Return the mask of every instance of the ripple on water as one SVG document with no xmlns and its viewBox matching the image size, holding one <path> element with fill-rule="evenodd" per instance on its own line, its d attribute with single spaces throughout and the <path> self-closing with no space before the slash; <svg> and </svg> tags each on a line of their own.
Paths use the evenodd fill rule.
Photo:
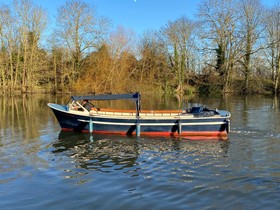
<svg viewBox="0 0 280 210">
<path fill-rule="evenodd" d="M 20 198 L 17 205 L 38 201 L 31 207 L 38 208 L 46 205 L 50 208 L 83 209 L 112 209 L 152 209 L 215 209 L 221 207 L 226 209 L 268 207 L 268 202 L 260 200 L 262 196 L 268 200 L 279 201 L 276 195 L 279 190 L 279 172 L 277 175 L 277 147 L 279 147 L 275 138 L 271 138 L 266 142 L 241 132 L 232 134 L 229 141 L 191 141 L 182 139 L 162 138 L 145 138 L 133 139 L 125 137 L 97 137 L 93 139 L 88 135 L 83 134 L 60 136 L 52 144 L 48 144 L 45 133 L 41 144 L 30 143 L 25 146 L 26 154 L 21 157 L 17 151 L 15 162 L 18 164 L 23 156 L 23 165 L 10 173 L 17 171 L 21 176 L 9 181 L 14 182 L 14 186 L 24 186 L 16 191 L 12 191 L 10 195 Z M 6 159 L 2 156 L 0 161 L 5 162 L 9 161 L 10 155 Z M 27 182 L 32 186 L 32 193 L 27 187 Z M 11 199 L 5 204 L 12 205 Z M 26 171 L 25 176 L 20 170 Z M 9 162 L 5 166 L 13 165 Z"/>
</svg>

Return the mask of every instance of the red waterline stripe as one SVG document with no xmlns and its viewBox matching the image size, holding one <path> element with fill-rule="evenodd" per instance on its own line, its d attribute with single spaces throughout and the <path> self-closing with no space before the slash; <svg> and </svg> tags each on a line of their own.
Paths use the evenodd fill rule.
<svg viewBox="0 0 280 210">
<path fill-rule="evenodd" d="M 227 137 L 227 133 L 226 131 L 222 132 L 217 132 L 215 131 L 211 132 L 205 131 L 207 132 L 202 131 L 200 132 L 182 132 L 180 135 L 176 132 L 141 132 L 140 135 L 155 136 L 172 136 L 191 137 L 197 137 L 198 139 L 202 137 L 223 137 L 221 138 Z M 123 135 L 127 135 L 127 132 L 109 131 L 93 131 L 93 133 L 100 134 L 114 134 Z M 74 131 L 74 129 L 68 128 L 62 128 L 63 131 Z M 85 133 L 89 133 L 89 130 L 83 130 L 80 132 Z M 134 133 L 133 131 L 132 135 L 136 135 L 135 131 Z"/>
</svg>

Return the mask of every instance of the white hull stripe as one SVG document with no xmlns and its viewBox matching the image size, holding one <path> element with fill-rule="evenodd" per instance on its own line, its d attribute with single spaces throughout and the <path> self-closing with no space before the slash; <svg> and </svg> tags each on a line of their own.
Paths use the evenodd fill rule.
<svg viewBox="0 0 280 210">
<path fill-rule="evenodd" d="M 95 124 L 112 125 L 126 125 L 128 126 L 137 125 L 137 123 L 127 123 L 111 122 L 93 121 L 91 121 L 91 123 Z M 226 124 L 226 122 L 199 122 L 195 123 L 180 123 L 180 124 L 184 126 L 185 125 L 219 125 Z M 169 126 L 178 125 L 179 123 L 139 123 L 139 125 L 144 126 Z M 83 120 L 79 119 L 78 121 L 85 122 L 90 122 L 89 120 Z"/>
</svg>

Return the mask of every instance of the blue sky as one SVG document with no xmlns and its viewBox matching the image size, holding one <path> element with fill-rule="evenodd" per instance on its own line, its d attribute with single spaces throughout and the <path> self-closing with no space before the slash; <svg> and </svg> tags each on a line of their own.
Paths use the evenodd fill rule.
<svg viewBox="0 0 280 210">
<path fill-rule="evenodd" d="M 113 19 L 113 22 L 117 25 L 123 25 L 127 28 L 133 29 L 136 33 L 140 33 L 151 28 L 156 30 L 167 23 L 170 20 L 174 20 L 184 15 L 191 18 L 196 10 L 199 0 L 94 0 L 97 10 L 97 12 Z"/>
<path fill-rule="evenodd" d="M 110 18 L 115 26 L 121 25 L 125 27 L 126 29 L 130 29 L 134 31 L 138 34 L 150 29 L 157 30 L 161 27 L 165 25 L 169 21 L 173 21 L 179 18 L 184 15 L 192 19 L 197 10 L 200 0 L 83 0 L 86 2 L 90 3 L 95 6 L 97 14 L 100 16 L 104 16 Z M 33 2 L 41 6 L 48 11 L 50 17 L 53 22 L 55 19 L 57 9 L 64 4 L 67 0 L 33 0 Z M 280 0 L 261 0 L 265 5 L 270 6 L 279 1 Z M 13 0 L 0 0 L 0 2 L 8 3 Z"/>
<path fill-rule="evenodd" d="M 104 16 L 110 18 L 115 26 L 122 25 L 127 29 L 131 29 L 139 34 L 146 30 L 152 29 L 156 30 L 167 23 L 170 20 L 174 20 L 184 15 L 188 17 L 192 18 L 195 11 L 200 0 L 83 0 L 86 2 L 90 3 L 95 6 L 96 11 L 99 16 Z M 65 0 L 40 0 L 35 2 L 48 10 L 52 20 L 56 14 L 56 10 L 67 1 Z"/>
</svg>

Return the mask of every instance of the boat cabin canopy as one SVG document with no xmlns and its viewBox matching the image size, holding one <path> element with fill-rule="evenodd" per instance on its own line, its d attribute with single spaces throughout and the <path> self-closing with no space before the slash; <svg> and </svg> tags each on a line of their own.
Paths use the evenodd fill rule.
<svg viewBox="0 0 280 210">
<path fill-rule="evenodd" d="M 141 94 L 137 92 L 136 93 L 126 94 L 116 94 L 104 95 L 96 95 L 78 96 L 71 96 L 71 98 L 73 101 L 86 100 L 131 100 L 135 101 L 136 105 L 136 116 L 139 116 L 139 111 L 141 108 L 140 102 L 140 98 Z"/>
<path fill-rule="evenodd" d="M 134 93 L 130 94 L 121 94 L 101 95 L 97 95 L 79 96 L 71 96 L 71 97 L 74 101 L 83 100 L 124 100 L 124 99 L 128 100 L 132 100 L 139 101 L 140 99 L 140 93 Z"/>
</svg>

